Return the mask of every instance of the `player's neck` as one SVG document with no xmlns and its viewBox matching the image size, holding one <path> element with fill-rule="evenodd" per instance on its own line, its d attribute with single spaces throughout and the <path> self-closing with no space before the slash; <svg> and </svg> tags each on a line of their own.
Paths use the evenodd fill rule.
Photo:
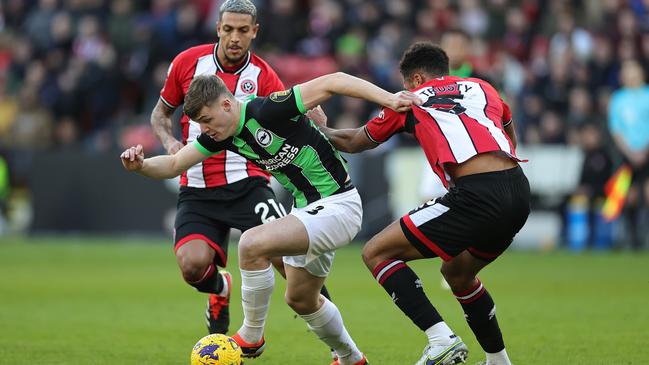
<svg viewBox="0 0 649 365">
<path fill-rule="evenodd" d="M 235 99 L 233 106 L 232 123 L 233 128 L 232 135 L 233 136 L 237 136 L 240 131 L 239 129 L 242 116 L 243 108 L 242 109 L 243 103 Z"/>
</svg>

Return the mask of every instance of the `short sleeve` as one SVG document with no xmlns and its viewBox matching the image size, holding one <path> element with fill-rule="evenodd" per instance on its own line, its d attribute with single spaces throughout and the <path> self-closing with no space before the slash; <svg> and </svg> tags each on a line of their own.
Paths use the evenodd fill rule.
<svg viewBox="0 0 649 365">
<path fill-rule="evenodd" d="M 299 88 L 297 86 L 290 89 L 271 93 L 268 97 L 260 99 L 263 99 L 256 113 L 265 120 L 282 120 L 291 119 L 305 113 L 306 111 L 302 102 Z"/>
<path fill-rule="evenodd" d="M 222 143 L 217 142 L 208 135 L 202 132 L 194 142 L 195 147 L 202 153 L 207 156 L 211 156 L 223 150 Z"/>
<path fill-rule="evenodd" d="M 268 68 L 268 70 L 264 78 L 262 85 L 263 85 L 260 91 L 259 96 L 267 96 L 274 92 L 282 91 L 286 89 L 286 88 L 276 73 L 272 69 Z"/>
<path fill-rule="evenodd" d="M 406 114 L 404 113 L 399 113 L 385 107 L 379 114 L 379 115 L 369 121 L 364 128 L 369 139 L 378 144 L 385 142 L 393 135 L 401 132 L 405 130 Z"/>
<path fill-rule="evenodd" d="M 184 93 L 182 86 L 182 76 L 183 68 L 181 55 L 177 56 L 170 65 L 168 70 L 164 85 L 160 93 L 160 100 L 169 107 L 175 109 L 183 103 Z"/>
<path fill-rule="evenodd" d="M 505 103 L 504 101 L 502 102 L 503 106 L 502 121 L 503 125 L 506 124 L 512 120 L 512 115 L 511 110 L 507 103 Z"/>
</svg>

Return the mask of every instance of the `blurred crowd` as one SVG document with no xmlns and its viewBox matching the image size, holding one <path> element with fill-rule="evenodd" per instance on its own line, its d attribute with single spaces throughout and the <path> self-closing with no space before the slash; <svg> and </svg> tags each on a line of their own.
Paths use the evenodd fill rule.
<svg viewBox="0 0 649 365">
<path fill-rule="evenodd" d="M 370 80 L 392 92 L 402 88 L 397 66 L 402 51 L 415 40 L 429 40 L 440 44 L 448 51 L 453 75 L 482 77 L 494 84 L 514 111 L 520 143 L 527 145 L 573 145 L 585 151 L 584 171 L 578 192 L 592 199 L 603 196 L 603 185 L 620 163 L 629 163 L 635 172 L 635 206 L 646 209 L 649 190 L 646 177 L 649 143 L 649 123 L 644 112 L 649 112 L 649 95 L 644 80 L 649 71 L 649 0 L 256 0 L 261 28 L 253 49 L 271 63 L 287 86 L 323 73 L 342 70 Z M 108 151 L 139 140 L 155 147 L 156 142 L 147 125 L 150 113 L 158 98 L 171 59 L 182 50 L 192 46 L 216 41 L 215 27 L 220 1 L 204 0 L 6 0 L 0 4 L 0 156 L 26 150 L 80 149 L 92 152 Z M 339 127 L 359 125 L 373 112 L 372 106 L 346 98 L 328 105 L 327 112 Z"/>
</svg>

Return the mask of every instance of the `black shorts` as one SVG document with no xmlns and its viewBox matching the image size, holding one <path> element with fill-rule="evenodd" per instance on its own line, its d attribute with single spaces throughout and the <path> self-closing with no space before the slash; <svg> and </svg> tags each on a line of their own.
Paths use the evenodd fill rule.
<svg viewBox="0 0 649 365">
<path fill-rule="evenodd" d="M 402 229 L 408 239 L 424 257 L 434 257 L 438 256 L 447 261 L 466 250 L 478 258 L 488 261 L 494 261 L 510 245 L 515 235 L 523 226 L 530 212 L 530 189 L 528 181 L 520 167 L 516 167 L 508 170 L 470 175 L 459 178 L 456 183 L 443 197 L 432 200 L 405 215 L 400 221 Z"/>
<path fill-rule="evenodd" d="M 229 234 L 231 227 L 243 231 L 286 215 L 285 209 L 277 200 L 266 179 L 261 177 L 248 178 L 225 186 L 210 188 L 201 188 L 181 187 L 178 200 L 174 234 L 174 250 L 194 239 L 204 240 L 216 251 L 215 262 L 218 266 L 225 267 L 227 263 L 227 253 Z"/>
</svg>

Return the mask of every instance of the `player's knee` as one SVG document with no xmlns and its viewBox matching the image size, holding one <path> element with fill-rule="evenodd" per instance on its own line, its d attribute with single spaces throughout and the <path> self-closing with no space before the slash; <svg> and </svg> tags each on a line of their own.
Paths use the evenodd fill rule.
<svg viewBox="0 0 649 365">
<path fill-rule="evenodd" d="M 369 270 L 373 270 L 378 264 L 390 258 L 384 257 L 378 247 L 373 240 L 369 240 L 363 248 L 362 253 L 362 259 L 365 264 Z"/>
<path fill-rule="evenodd" d="M 264 255 L 264 247 L 263 240 L 259 234 L 257 234 L 252 230 L 248 230 L 241 235 L 239 242 L 239 252 L 240 258 L 253 258 L 260 257 Z"/>
<path fill-rule="evenodd" d="M 184 280 L 190 283 L 199 281 L 204 275 L 211 262 L 206 258 L 201 257 L 187 253 L 182 254 L 177 254 L 177 260 Z"/>
</svg>

